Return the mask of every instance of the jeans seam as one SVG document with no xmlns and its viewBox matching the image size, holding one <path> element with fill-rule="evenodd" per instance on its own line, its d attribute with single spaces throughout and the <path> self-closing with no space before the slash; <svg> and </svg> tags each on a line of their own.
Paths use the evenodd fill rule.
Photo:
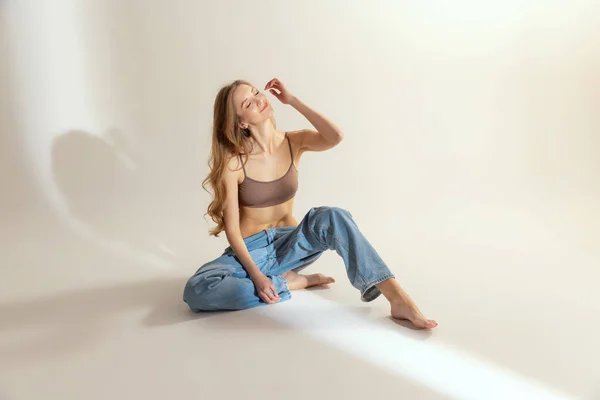
<svg viewBox="0 0 600 400">
<path fill-rule="evenodd" d="M 269 271 L 273 270 L 273 268 L 278 267 L 282 266 L 281 265 L 277 256 L 277 252 L 275 246 L 273 246 L 273 253 L 269 258 L 273 260 L 273 264 L 269 266 Z M 296 242 L 301 238 L 305 237 L 306 235 L 302 233 L 299 233 L 295 235 L 294 236 L 290 242 L 289 241 L 288 247 L 290 247 L 289 251 L 295 252 L 292 246 L 295 242 Z M 274 241 L 270 244 L 270 245 L 274 243 Z M 286 286 L 287 284 L 287 279 L 286 281 Z"/>
<path fill-rule="evenodd" d="M 297 233 L 290 242 L 289 244 L 290 246 L 295 243 L 298 239 L 305 237 L 306 235 L 302 233 Z M 292 250 L 293 252 L 293 249 Z"/>
<path fill-rule="evenodd" d="M 271 258 L 270 256 L 267 256 L 263 258 L 258 260 L 253 260 L 253 261 L 257 266 L 261 263 L 262 263 L 267 260 Z M 243 264 L 236 255 L 235 257 L 237 262 L 242 266 L 243 266 Z"/>
<path fill-rule="evenodd" d="M 349 248 L 347 244 L 343 241 L 334 233 L 332 233 L 333 238 L 338 242 L 344 247 L 345 251 L 349 253 Z M 366 281 L 364 277 L 360 272 L 358 268 L 356 268 L 356 274 L 360 279 L 363 283 L 364 282 Z M 321 226 L 317 226 L 313 229 L 318 230 L 326 230 L 328 231 L 331 226 L 331 224 L 329 227 Z"/>
</svg>

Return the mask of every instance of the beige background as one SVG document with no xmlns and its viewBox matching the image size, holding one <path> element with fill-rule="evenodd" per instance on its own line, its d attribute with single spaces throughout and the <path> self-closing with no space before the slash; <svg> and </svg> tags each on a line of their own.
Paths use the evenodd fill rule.
<svg viewBox="0 0 600 400">
<path fill-rule="evenodd" d="M 391 395 L 414 399 L 600 398 L 600 295 L 598 290 L 600 235 L 600 79 L 600 5 L 594 1 L 413 2 L 395 1 L 67 1 L 5 1 L 0 3 L 0 148 L 2 272 L 0 282 L 0 399 L 79 399 L 252 398 L 360 398 Z M 345 142 L 329 152 L 306 154 L 302 159 L 295 215 L 299 221 L 312 206 L 331 205 L 346 208 L 426 314 L 441 324 L 431 335 L 389 321 L 384 300 L 364 305 L 346 279 L 341 259 L 330 251 L 312 267 L 339 279 L 329 290 L 298 292 L 292 302 L 238 313 L 192 316 L 181 301 L 182 286 L 199 265 L 221 254 L 227 239 L 208 237 L 209 218 L 202 218 L 211 197 L 200 186 L 207 172 L 213 97 L 220 86 L 240 77 L 260 86 L 277 76 L 306 103 L 332 120 L 345 131 Z M 311 127 L 301 115 L 272 98 L 280 130 Z"/>
</svg>

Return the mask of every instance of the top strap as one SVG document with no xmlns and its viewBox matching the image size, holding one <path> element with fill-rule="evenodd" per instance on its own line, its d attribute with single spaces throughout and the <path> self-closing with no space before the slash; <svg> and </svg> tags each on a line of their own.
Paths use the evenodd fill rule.
<svg viewBox="0 0 600 400">
<path fill-rule="evenodd" d="M 292 160 L 292 164 L 293 162 L 293 156 L 291 144 L 289 137 L 287 132 L 286 131 L 285 136 L 288 142 L 290 153 Z"/>
<path fill-rule="evenodd" d="M 288 132 L 285 133 L 285 137 L 287 140 L 291 158 L 291 164 L 293 164 L 293 154 L 291 144 L 289 137 Z M 244 172 L 244 176 L 246 177 L 247 176 L 246 171 L 241 155 L 238 155 L 241 164 Z"/>
<path fill-rule="evenodd" d="M 244 173 L 244 177 L 246 177 L 246 172 L 245 168 L 241 155 L 238 155 L 240 162 L 242 165 L 242 166 Z"/>
</svg>

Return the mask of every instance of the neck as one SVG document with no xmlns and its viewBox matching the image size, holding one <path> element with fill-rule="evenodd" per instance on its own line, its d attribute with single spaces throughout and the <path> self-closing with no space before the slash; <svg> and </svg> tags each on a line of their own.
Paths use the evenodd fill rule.
<svg viewBox="0 0 600 400">
<path fill-rule="evenodd" d="M 277 149 L 280 139 L 281 133 L 276 130 L 270 118 L 260 125 L 250 128 L 251 132 L 251 136 L 254 144 L 260 148 L 262 153 L 266 155 L 270 155 Z"/>
</svg>

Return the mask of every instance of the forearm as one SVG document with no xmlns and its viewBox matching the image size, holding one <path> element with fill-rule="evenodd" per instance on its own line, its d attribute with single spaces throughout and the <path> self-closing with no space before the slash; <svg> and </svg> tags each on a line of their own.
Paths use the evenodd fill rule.
<svg viewBox="0 0 600 400">
<path fill-rule="evenodd" d="M 328 142 L 337 143 L 343 138 L 343 134 L 338 127 L 319 113 L 312 109 L 297 98 L 295 96 L 289 104 L 306 118 L 314 127 Z"/>
</svg>

